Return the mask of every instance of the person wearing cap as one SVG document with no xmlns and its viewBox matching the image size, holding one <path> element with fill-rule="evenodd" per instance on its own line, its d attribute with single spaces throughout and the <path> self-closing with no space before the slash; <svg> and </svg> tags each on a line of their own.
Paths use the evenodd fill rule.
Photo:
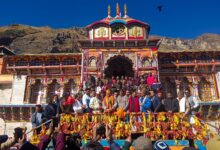
<svg viewBox="0 0 220 150">
<path fill-rule="evenodd" d="M 94 91 L 91 92 L 91 97 L 90 104 L 89 105 L 92 110 L 93 113 L 100 113 L 102 109 L 101 102 L 99 98 L 99 93 L 97 93 Z"/>
<path fill-rule="evenodd" d="M 85 94 L 83 95 L 82 102 L 84 110 L 85 113 L 89 113 L 91 110 L 89 106 L 90 102 L 90 98 L 91 100 L 90 95 L 90 89 L 88 88 L 85 89 Z"/>
<path fill-rule="evenodd" d="M 72 108 L 72 107 L 75 102 L 75 98 L 71 96 L 68 96 L 64 103 L 63 103 L 65 111 L 64 109 L 65 114 L 66 113 L 71 113 L 73 109 Z"/>
</svg>

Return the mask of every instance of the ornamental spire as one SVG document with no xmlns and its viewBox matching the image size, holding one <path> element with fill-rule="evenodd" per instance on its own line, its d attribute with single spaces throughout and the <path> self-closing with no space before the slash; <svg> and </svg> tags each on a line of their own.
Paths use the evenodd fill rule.
<svg viewBox="0 0 220 150">
<path fill-rule="evenodd" d="M 121 14 L 119 4 L 117 2 L 116 7 L 116 18 L 122 17 L 121 16 Z"/>
<path fill-rule="evenodd" d="M 109 4 L 108 6 L 108 14 L 107 18 L 111 18 L 111 8 Z"/>
<path fill-rule="evenodd" d="M 127 12 L 128 14 L 126 2 L 124 5 L 124 18 L 127 18 L 128 17 Z"/>
</svg>

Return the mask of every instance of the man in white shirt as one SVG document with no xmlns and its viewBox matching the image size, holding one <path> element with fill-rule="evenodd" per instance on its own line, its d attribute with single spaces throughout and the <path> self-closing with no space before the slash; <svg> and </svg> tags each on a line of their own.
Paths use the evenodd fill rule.
<svg viewBox="0 0 220 150">
<path fill-rule="evenodd" d="M 96 93 L 100 94 L 102 90 L 102 87 L 100 82 L 99 84 L 96 88 Z"/>
<path fill-rule="evenodd" d="M 73 107 L 74 113 L 83 113 L 83 109 L 82 104 L 79 99 L 79 94 L 76 94 L 75 97 L 75 102 L 73 103 Z"/>
<path fill-rule="evenodd" d="M 184 113 L 184 117 L 187 116 L 189 116 L 190 123 L 194 124 L 192 123 L 194 123 L 194 119 L 193 118 L 196 112 L 196 111 L 199 107 L 199 103 L 196 98 L 197 97 L 195 97 L 190 94 L 190 90 L 185 90 L 185 95 L 179 102 L 179 112 L 180 112 Z"/>
<path fill-rule="evenodd" d="M 82 102 L 85 113 L 89 113 L 91 111 L 89 106 L 90 102 L 90 89 L 88 88 L 85 89 L 85 94 L 83 95 Z"/>
<path fill-rule="evenodd" d="M 127 111 L 129 106 L 129 102 L 128 99 L 130 95 L 130 93 L 131 92 L 127 91 L 127 97 L 124 96 L 124 91 L 121 89 L 118 97 L 117 98 L 118 108 L 123 108 L 124 111 Z"/>
<path fill-rule="evenodd" d="M 102 106 L 101 103 L 102 103 L 98 97 L 99 93 L 95 93 L 95 91 L 91 92 L 91 97 L 90 104 L 89 105 L 92 110 L 93 113 L 100 113 L 101 111 Z"/>
</svg>

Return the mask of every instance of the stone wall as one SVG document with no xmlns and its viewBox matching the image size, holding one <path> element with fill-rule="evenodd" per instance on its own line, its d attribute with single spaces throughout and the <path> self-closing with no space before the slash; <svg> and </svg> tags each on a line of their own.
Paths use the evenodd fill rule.
<svg viewBox="0 0 220 150">
<path fill-rule="evenodd" d="M 11 99 L 12 93 L 12 85 L 10 84 L 0 84 L 0 105 L 3 104 L 9 104 Z"/>
<path fill-rule="evenodd" d="M 6 134 L 10 137 L 13 137 L 14 129 L 14 128 L 19 127 L 26 127 L 28 132 L 29 131 L 32 129 L 32 126 L 30 122 L 6 122 L 2 119 L 0 119 L 0 135 Z M 30 137 L 32 134 L 31 133 L 27 136 Z"/>
<path fill-rule="evenodd" d="M 12 85 L 12 97 L 11 104 L 23 104 L 24 100 L 25 89 L 26 85 L 26 80 L 27 76 L 25 75 L 19 75 L 21 76 L 15 75 L 14 78 Z"/>
</svg>

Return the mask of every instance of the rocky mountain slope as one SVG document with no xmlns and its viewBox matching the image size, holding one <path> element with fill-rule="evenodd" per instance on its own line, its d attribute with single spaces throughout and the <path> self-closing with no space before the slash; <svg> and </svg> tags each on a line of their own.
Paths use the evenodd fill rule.
<svg viewBox="0 0 220 150">
<path fill-rule="evenodd" d="M 0 27 L 0 45 L 4 45 L 8 47 L 18 54 L 30 53 L 34 54 L 41 53 L 56 53 L 75 52 L 80 52 L 79 46 L 78 39 L 87 39 L 87 31 L 83 28 L 79 28 L 57 29 L 53 29 L 49 27 L 35 27 L 23 25 L 15 24 L 10 26 Z M 159 37 L 162 39 L 159 51 L 163 52 L 178 51 L 220 51 L 220 35 L 216 34 L 204 34 L 194 39 L 179 39 L 175 38 Z"/>
<path fill-rule="evenodd" d="M 220 51 L 220 35 L 218 34 L 214 34 L 206 33 L 194 39 L 188 39 L 170 38 L 162 37 L 162 41 L 159 48 L 159 51 L 163 52 L 180 51 Z"/>
</svg>

